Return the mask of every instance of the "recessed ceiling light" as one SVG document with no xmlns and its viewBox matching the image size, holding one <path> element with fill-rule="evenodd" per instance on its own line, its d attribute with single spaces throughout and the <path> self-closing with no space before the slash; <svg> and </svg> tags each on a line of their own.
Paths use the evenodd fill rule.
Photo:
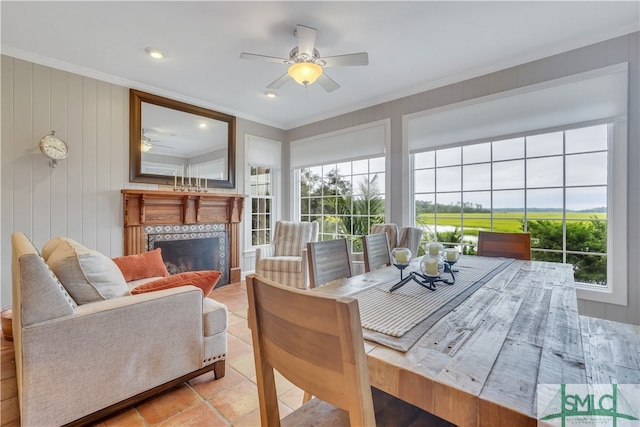
<svg viewBox="0 0 640 427">
<path fill-rule="evenodd" d="M 157 59 L 162 59 L 164 56 L 163 52 L 157 49 L 149 47 L 148 46 L 145 50 L 152 58 Z"/>
<path fill-rule="evenodd" d="M 275 98 L 277 97 L 277 93 L 274 91 L 267 91 L 266 90 L 265 95 L 270 98 Z"/>
<path fill-rule="evenodd" d="M 201 128 L 205 128 L 207 127 L 207 123 L 202 122 L 202 123 L 199 124 L 200 129 Z"/>
</svg>

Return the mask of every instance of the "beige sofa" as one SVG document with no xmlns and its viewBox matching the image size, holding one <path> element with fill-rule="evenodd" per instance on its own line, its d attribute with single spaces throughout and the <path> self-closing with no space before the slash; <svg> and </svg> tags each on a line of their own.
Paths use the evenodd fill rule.
<svg viewBox="0 0 640 427">
<path fill-rule="evenodd" d="M 217 379 L 225 375 L 224 362 L 227 350 L 227 307 L 203 295 L 200 289 L 191 285 L 135 295 L 126 295 L 78 305 L 45 262 L 38 251 L 23 233 L 13 233 L 12 238 L 13 328 L 21 425 L 26 426 L 85 424 L 203 373 L 213 370 Z"/>
</svg>

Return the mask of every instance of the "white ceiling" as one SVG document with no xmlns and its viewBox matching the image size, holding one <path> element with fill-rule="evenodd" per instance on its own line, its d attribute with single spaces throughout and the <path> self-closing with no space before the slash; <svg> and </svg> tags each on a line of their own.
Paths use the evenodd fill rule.
<svg viewBox="0 0 640 427">
<path fill-rule="evenodd" d="M 416 93 L 640 30 L 640 3 L 636 1 L 544 1 L 534 2 L 512 1 L 487 2 L 481 1 L 388 1 L 222 2 L 218 1 L 64 2 L 1 1 L 1 41 L 3 54 L 203 106 L 283 129 L 288 129 Z M 369 53 L 369 66 L 326 68 L 326 73 L 342 86 L 329 94 L 316 84 L 305 88 L 291 81 L 279 90 L 277 99 L 269 99 L 264 95 L 267 85 L 286 72 L 286 65 L 239 59 L 241 51 L 285 58 L 297 43 L 293 33 L 296 23 L 318 29 L 316 46 L 322 57 L 365 51 Z M 144 52 L 147 46 L 165 51 L 166 59 L 154 61 Z"/>
</svg>

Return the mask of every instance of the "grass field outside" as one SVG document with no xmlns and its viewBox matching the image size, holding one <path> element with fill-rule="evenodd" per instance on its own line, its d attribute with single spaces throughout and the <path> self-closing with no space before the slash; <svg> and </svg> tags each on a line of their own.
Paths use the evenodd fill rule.
<svg viewBox="0 0 640 427">
<path fill-rule="evenodd" d="M 464 233 L 465 237 L 472 236 L 477 236 L 479 230 L 493 231 L 498 232 L 523 232 L 522 223 L 525 217 L 523 212 L 498 212 L 493 214 L 493 221 L 490 213 L 464 213 Z M 445 227 L 449 230 L 456 227 L 461 231 L 463 224 L 459 213 L 442 213 L 437 215 L 437 223 L 438 227 Z M 567 212 L 566 221 L 582 221 L 606 220 L 606 213 L 582 212 Z M 530 212 L 527 216 L 527 221 L 543 220 L 556 221 L 563 221 L 563 216 L 562 212 Z M 435 215 L 431 214 L 420 214 L 417 219 L 417 223 L 432 228 L 436 221 Z"/>
</svg>

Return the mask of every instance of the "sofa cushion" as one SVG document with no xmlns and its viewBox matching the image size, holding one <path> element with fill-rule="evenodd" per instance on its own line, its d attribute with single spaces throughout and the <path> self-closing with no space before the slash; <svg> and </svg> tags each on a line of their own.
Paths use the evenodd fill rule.
<svg viewBox="0 0 640 427">
<path fill-rule="evenodd" d="M 161 249 L 157 249 L 139 254 L 125 256 L 113 258 L 113 260 L 123 274 L 124 277 L 127 282 L 151 277 L 163 277 L 170 276 L 162 258 Z"/>
<path fill-rule="evenodd" d="M 50 256 L 61 243 L 66 242 L 71 242 L 78 243 L 73 240 L 69 238 L 63 237 L 55 237 L 50 240 L 43 246 L 41 255 L 46 262 Z"/>
<path fill-rule="evenodd" d="M 67 291 L 79 305 L 128 295 L 128 287 L 122 273 L 114 262 L 108 257 L 96 251 L 87 248 L 72 240 L 61 241 L 49 257 L 47 263 Z"/>
<path fill-rule="evenodd" d="M 177 287 L 187 285 L 193 285 L 198 287 L 202 290 L 205 297 L 210 293 L 217 283 L 221 276 L 221 272 L 214 270 L 207 270 L 203 271 L 195 271 L 185 272 L 173 275 L 137 286 L 131 290 L 131 295 Z"/>
</svg>

